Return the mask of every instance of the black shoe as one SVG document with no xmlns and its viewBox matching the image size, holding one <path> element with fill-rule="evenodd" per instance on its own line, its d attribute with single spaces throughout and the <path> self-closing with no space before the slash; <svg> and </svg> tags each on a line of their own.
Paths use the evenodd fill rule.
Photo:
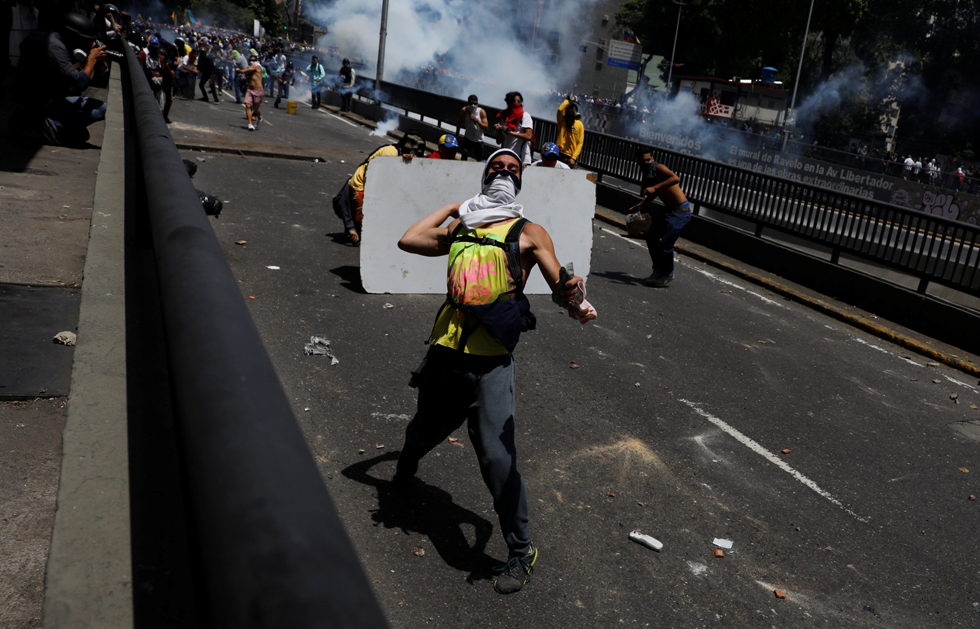
<svg viewBox="0 0 980 629">
<path fill-rule="evenodd" d="M 171 119 L 170 119 L 167 117 L 165 117 L 165 123 L 170 124 L 172 123 Z"/>
<path fill-rule="evenodd" d="M 277 102 L 274 103 L 274 108 L 279 108 L 279 103 Z"/>
<path fill-rule="evenodd" d="M 501 594 L 508 594 L 518 592 L 529 581 L 533 571 L 533 567 L 538 557 L 537 549 L 532 542 L 529 552 L 524 555 L 511 557 L 505 565 L 493 568 L 501 575 L 494 581 L 494 589 Z"/>
<path fill-rule="evenodd" d="M 60 144 L 60 142 L 55 128 L 49 119 L 45 119 L 42 124 L 42 133 L 46 140 L 51 144 L 56 145 Z"/>
<path fill-rule="evenodd" d="M 211 99 L 205 96 L 198 99 L 199 100 L 205 102 L 209 102 L 210 100 Z"/>
</svg>

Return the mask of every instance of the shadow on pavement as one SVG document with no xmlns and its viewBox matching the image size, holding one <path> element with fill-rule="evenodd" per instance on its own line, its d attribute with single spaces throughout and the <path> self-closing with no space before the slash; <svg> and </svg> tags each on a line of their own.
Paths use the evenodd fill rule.
<svg viewBox="0 0 980 629">
<path fill-rule="evenodd" d="M 611 271 L 599 272 L 591 270 L 589 276 L 600 277 L 610 281 L 622 284 L 642 286 L 643 284 L 642 279 L 621 271 Z"/>
<path fill-rule="evenodd" d="M 397 460 L 399 452 L 391 452 L 354 464 L 341 471 L 344 476 L 359 483 L 375 487 L 378 493 L 378 507 L 372 515 L 372 520 L 386 528 L 398 528 L 407 533 L 411 531 L 428 537 L 441 558 L 452 568 L 468 573 L 467 582 L 472 583 L 479 580 L 490 580 L 493 576 L 492 567 L 504 563 L 487 555 L 485 550 L 493 532 L 493 523 L 454 503 L 450 493 L 414 478 L 410 490 L 398 490 L 390 480 L 370 476 L 370 469 L 380 463 Z M 471 546 L 462 532 L 462 525 L 471 525 L 475 531 L 476 543 Z"/>
<path fill-rule="evenodd" d="M 363 288 L 360 275 L 360 267 L 351 265 L 346 265 L 329 270 L 330 272 L 338 276 L 344 281 L 340 285 L 356 293 L 366 294 L 366 292 Z"/>
</svg>

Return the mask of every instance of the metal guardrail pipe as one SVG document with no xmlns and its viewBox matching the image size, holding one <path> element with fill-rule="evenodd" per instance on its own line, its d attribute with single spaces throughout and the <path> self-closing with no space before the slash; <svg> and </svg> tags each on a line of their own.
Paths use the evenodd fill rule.
<svg viewBox="0 0 980 629">
<path fill-rule="evenodd" d="M 206 217 L 135 54 L 127 46 L 125 58 L 135 119 L 128 121 L 142 159 L 149 220 L 152 231 L 179 432 L 211 614 L 211 625 L 222 627 L 328 627 L 371 628 L 388 626 L 331 500 L 221 248 Z"/>
</svg>

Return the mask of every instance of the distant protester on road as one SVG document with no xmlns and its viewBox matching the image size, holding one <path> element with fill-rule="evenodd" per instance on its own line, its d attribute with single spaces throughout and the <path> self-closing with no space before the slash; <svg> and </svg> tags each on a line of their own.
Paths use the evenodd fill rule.
<svg viewBox="0 0 980 629">
<path fill-rule="evenodd" d="M 240 71 L 245 78 L 247 89 L 245 96 L 246 117 L 248 122 L 248 129 L 252 131 L 256 130 L 260 124 L 262 119 L 261 114 L 259 109 L 265 94 L 263 84 L 262 67 L 258 60 L 257 55 L 252 55 L 249 60 L 251 64 L 246 70 Z"/>
<path fill-rule="evenodd" d="M 530 536 L 528 503 L 524 480 L 518 469 L 515 435 L 522 432 L 516 424 L 516 363 L 512 354 L 521 333 L 535 328 L 536 323 L 523 289 L 535 266 L 539 267 L 556 300 L 568 305 L 570 313 L 585 287 L 582 277 L 569 277 L 556 257 L 553 242 L 546 229 L 523 218 L 523 207 L 515 202 L 521 187 L 523 168 L 519 154 L 503 148 L 492 154 L 481 178 L 482 192 L 469 200 L 448 204 L 412 225 L 399 241 L 400 250 L 429 257 L 448 256 L 447 281 L 448 291 L 429 336 L 429 350 L 412 375 L 410 386 L 418 388 L 417 412 L 407 427 L 393 482 L 398 492 L 409 493 L 422 458 L 466 422 L 484 481 L 490 493 L 508 551 L 508 561 L 495 569 L 494 589 L 501 594 L 517 593 L 529 581 L 539 553 Z"/>
<path fill-rule="evenodd" d="M 651 216 L 652 223 L 646 235 L 646 240 L 653 267 L 653 273 L 643 281 L 647 286 L 664 287 L 674 279 L 674 245 L 683 229 L 691 219 L 691 206 L 679 185 L 679 177 L 664 165 L 656 162 L 653 156 L 653 149 L 649 147 L 640 147 L 635 154 L 642 173 L 641 188 L 644 200 L 630 208 L 630 212 L 640 212 L 647 208 Z M 658 198 L 663 204 L 662 208 L 654 207 L 654 198 Z"/>
<path fill-rule="evenodd" d="M 342 99 L 342 111 L 348 112 L 352 112 L 352 100 L 355 83 L 355 71 L 351 66 L 349 59 L 345 58 L 342 61 L 342 66 L 339 71 L 339 76 L 342 77 L 340 88 Z"/>
<path fill-rule="evenodd" d="M 485 110 L 479 106 L 479 100 L 476 94 L 468 96 L 467 105 L 462 108 L 457 116 L 455 135 L 461 143 L 461 157 L 464 162 L 471 157 L 477 161 L 483 161 L 484 135 L 489 129 L 488 117 Z M 464 136 L 460 136 L 460 128 L 465 130 Z"/>
<path fill-rule="evenodd" d="M 311 107 L 314 109 L 319 109 L 321 101 L 321 92 L 323 88 L 322 82 L 325 76 L 325 67 L 318 61 L 318 57 L 314 55 L 311 59 L 310 65 L 301 74 L 310 82 L 311 96 Z"/>
<path fill-rule="evenodd" d="M 560 105 L 557 111 L 558 147 L 560 152 L 559 159 L 570 167 L 575 169 L 584 144 L 584 128 L 578 108 L 578 98 L 573 94 L 569 94 L 565 101 Z"/>
<path fill-rule="evenodd" d="M 14 80 L 13 100 L 19 106 L 9 120 L 10 135 L 16 139 L 26 131 L 39 131 L 51 144 L 83 145 L 89 138 L 88 126 L 105 118 L 106 102 L 81 95 L 94 79 L 102 77 L 108 68 L 105 47 L 96 46 L 96 30 L 90 19 L 77 13 L 66 13 L 53 24 L 28 36 L 20 45 L 20 60 Z M 82 51 L 83 59 L 75 60 L 71 54 L 75 50 Z"/>
<path fill-rule="evenodd" d="M 531 165 L 532 159 L 533 122 L 531 115 L 523 109 L 523 98 L 520 92 L 515 92 L 506 93 L 505 100 L 508 107 L 498 113 L 496 122 L 494 127 L 497 144 L 518 154 L 521 158 L 523 165 Z"/>
<path fill-rule="evenodd" d="M 284 96 L 288 101 L 290 89 L 295 83 L 295 71 L 293 62 L 287 61 L 284 69 L 277 80 L 278 89 L 274 106 L 277 109 Z"/>
<path fill-rule="evenodd" d="M 406 134 L 395 144 L 391 144 L 378 148 L 363 162 L 358 166 L 353 175 L 344 185 L 333 199 L 333 208 L 336 215 L 343 220 L 347 243 L 354 246 L 359 246 L 363 214 L 364 192 L 369 164 L 374 158 L 386 156 L 401 156 L 406 161 L 410 161 L 416 156 L 420 156 L 424 148 L 424 142 L 421 137 L 413 134 Z"/>
</svg>

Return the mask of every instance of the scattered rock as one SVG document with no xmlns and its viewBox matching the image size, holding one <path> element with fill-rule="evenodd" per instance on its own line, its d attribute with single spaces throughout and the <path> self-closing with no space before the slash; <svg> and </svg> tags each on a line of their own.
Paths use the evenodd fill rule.
<svg viewBox="0 0 980 629">
<path fill-rule="evenodd" d="M 784 454 L 789 454 L 792 452 L 791 449 L 783 449 L 782 452 Z"/>
<path fill-rule="evenodd" d="M 234 242 L 234 244 L 239 245 L 245 245 L 247 241 L 243 240 L 239 240 Z"/>
<path fill-rule="evenodd" d="M 421 548 L 416 548 L 413 552 L 414 555 L 420 557 L 424 557 L 425 553 L 425 550 Z"/>
<path fill-rule="evenodd" d="M 607 497 L 614 498 L 615 496 L 615 494 L 611 491 L 607 491 Z"/>
<path fill-rule="evenodd" d="M 714 552 L 714 556 L 719 558 L 723 558 L 725 555 L 724 551 L 721 549 L 715 549 Z"/>
<path fill-rule="evenodd" d="M 383 309 L 393 309 L 394 307 L 394 305 L 390 303 L 386 303 L 382 305 Z"/>
<path fill-rule="evenodd" d="M 939 363 L 935 362 L 931 362 L 927 363 L 928 368 L 929 367 L 939 367 L 940 365 Z"/>
<path fill-rule="evenodd" d="M 77 338 L 76 334 L 70 331 L 63 331 L 56 334 L 53 338 L 53 343 L 60 344 L 67 346 L 72 346 L 76 345 Z"/>
<path fill-rule="evenodd" d="M 776 598 L 783 599 L 787 598 L 786 597 L 786 593 L 780 590 L 776 589 L 773 592 Z"/>
</svg>

